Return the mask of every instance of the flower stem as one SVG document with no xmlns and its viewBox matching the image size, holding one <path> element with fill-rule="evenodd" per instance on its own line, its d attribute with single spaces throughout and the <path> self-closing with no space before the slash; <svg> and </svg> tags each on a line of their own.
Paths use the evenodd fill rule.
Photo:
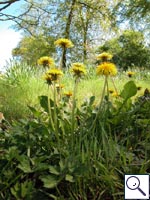
<svg viewBox="0 0 150 200">
<path fill-rule="evenodd" d="M 56 109 L 57 105 L 56 92 L 56 85 L 54 81 L 54 124 L 56 137 L 58 142 L 59 142 L 58 128 L 58 124 L 57 121 L 58 123 L 57 118 L 57 113 Z"/>
<path fill-rule="evenodd" d="M 102 93 L 101 98 L 99 105 L 98 110 L 96 114 L 96 116 L 91 127 L 93 129 L 94 126 L 96 122 L 101 109 L 104 98 L 105 93 L 106 91 L 106 87 L 108 87 L 108 76 L 105 76 L 105 80 Z"/>
<path fill-rule="evenodd" d="M 106 85 L 108 88 L 108 76 L 105 76 L 105 80 L 103 89 L 101 99 L 98 110 L 97 114 L 98 113 L 100 113 L 98 112 L 102 109 L 101 108 L 103 102 L 106 89 Z"/>
<path fill-rule="evenodd" d="M 61 60 L 60 69 L 62 69 L 66 67 L 66 49 L 65 45 L 62 49 L 62 56 Z"/>
<path fill-rule="evenodd" d="M 54 130 L 54 123 L 52 117 L 51 107 L 50 102 L 50 88 L 48 84 L 48 99 L 47 97 L 48 101 L 48 103 L 47 101 L 48 105 L 49 119 L 49 125 L 53 126 L 52 127 L 52 130 Z"/>
<path fill-rule="evenodd" d="M 75 115 L 76 101 L 77 88 L 78 86 L 79 78 L 76 78 L 75 81 L 73 95 L 73 104 L 72 109 L 71 124 L 71 132 L 72 142 L 72 146 L 73 148 L 74 136 L 75 122 Z"/>
<path fill-rule="evenodd" d="M 115 92 L 118 93 L 116 86 L 114 82 L 113 78 L 111 79 L 113 84 L 113 85 L 115 89 Z"/>
</svg>

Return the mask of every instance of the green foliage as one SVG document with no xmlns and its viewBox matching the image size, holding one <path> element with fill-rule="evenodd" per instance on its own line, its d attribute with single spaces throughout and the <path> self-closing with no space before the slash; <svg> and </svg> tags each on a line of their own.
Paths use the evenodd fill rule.
<svg viewBox="0 0 150 200">
<path fill-rule="evenodd" d="M 117 5 L 115 10 L 117 11 L 116 14 L 121 16 L 120 19 L 120 21 L 128 19 L 133 26 L 136 27 L 138 25 L 139 25 L 141 29 L 146 28 L 149 26 L 148 21 L 149 15 L 150 3 L 149 1 L 141 0 L 135 1 L 137 0 L 132 0 L 126 1 L 127 0 L 123 1 L 119 1 Z M 143 26 L 142 28 L 143 22 L 145 26 Z"/>
<path fill-rule="evenodd" d="M 33 106 L 38 104 L 38 99 L 37 94 L 39 94 L 44 93 L 44 89 L 46 91 L 45 85 L 44 84 L 41 78 L 42 74 L 42 70 L 31 67 L 24 63 L 20 63 L 13 61 L 2 78 L 0 78 L 0 108 L 1 112 L 5 113 L 6 118 L 10 120 L 11 119 L 18 119 L 28 115 L 30 113 L 28 108 L 27 105 Z"/>
<path fill-rule="evenodd" d="M 145 91 L 144 95 L 133 102 L 131 98 L 135 96 L 137 91 L 137 87 L 133 81 L 129 81 L 124 86 L 119 97 L 112 101 L 107 95 L 103 100 L 102 106 L 95 105 L 95 95 L 88 98 L 78 106 L 76 102 L 73 108 L 73 100 L 62 97 L 61 100 L 58 92 L 55 98 L 46 95 L 38 96 L 42 109 L 29 106 L 29 108 L 32 113 L 32 117 L 26 119 L 15 121 L 12 123 L 10 128 L 5 131 L 1 130 L 0 135 L 1 148 L 0 149 L 1 156 L 0 161 L 1 172 L 0 173 L 0 199 L 7 199 L 55 199 L 85 199 L 124 199 L 123 191 L 124 173 L 147 173 L 149 169 L 149 159 L 147 146 L 150 142 L 149 134 L 150 128 L 149 123 L 150 110 L 149 95 L 149 91 Z M 55 111 L 57 114 L 57 123 L 55 120 Z M 50 123 L 53 122 L 54 126 Z"/>
<path fill-rule="evenodd" d="M 69 50 L 69 55 L 68 57 L 77 62 L 79 58 L 82 60 L 88 59 L 90 55 L 94 51 L 91 51 L 91 47 L 95 44 L 95 40 L 99 39 L 95 33 L 96 32 L 98 33 L 109 28 L 115 20 L 114 15 L 112 15 L 112 9 L 117 2 L 114 0 L 108 3 L 104 0 L 99 1 L 99 0 L 90 1 L 88 0 L 84 0 L 83 2 L 79 2 L 75 0 L 60 0 L 62 1 L 57 0 L 49 2 L 50 1 L 46 1 L 42 4 L 36 0 L 32 0 L 32 7 L 29 2 L 25 2 L 25 4 L 22 10 L 24 14 L 18 19 L 19 23 L 16 23 L 15 27 L 20 30 L 23 30 L 25 35 L 31 35 L 36 37 L 36 35 L 41 34 L 45 36 L 51 36 L 57 39 L 61 37 L 66 38 L 70 38 L 75 46 L 74 48 Z M 75 55 L 77 56 L 72 56 L 72 51 Z"/>
<path fill-rule="evenodd" d="M 132 81 L 130 81 L 124 85 L 124 88 L 120 95 L 122 97 L 126 100 L 135 95 L 136 95 L 137 91 L 137 88 L 134 82 Z"/>
<path fill-rule="evenodd" d="M 19 58 L 22 62 L 26 62 L 29 65 L 33 65 L 34 67 L 37 63 L 37 61 L 40 57 L 45 56 L 49 56 L 49 54 L 51 54 L 55 52 L 54 43 L 54 38 L 49 36 L 37 35 L 35 36 L 26 36 L 22 38 L 17 47 L 12 50 L 12 55 L 15 57 Z"/>
<path fill-rule="evenodd" d="M 104 45 L 98 48 L 100 52 L 105 51 L 107 51 L 113 54 L 114 55 L 113 59 L 116 64 L 117 64 L 119 68 L 126 69 L 129 67 L 137 66 L 138 67 L 149 67 L 150 63 L 149 56 L 150 50 L 149 48 L 145 46 L 143 34 L 141 32 L 133 31 L 125 31 L 124 33 L 117 38 L 111 39 L 110 41 L 106 41 Z"/>
</svg>

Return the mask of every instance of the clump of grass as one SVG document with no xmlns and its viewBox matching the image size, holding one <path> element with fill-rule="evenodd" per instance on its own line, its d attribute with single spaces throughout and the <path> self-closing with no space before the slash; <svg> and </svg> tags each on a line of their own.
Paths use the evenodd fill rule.
<svg viewBox="0 0 150 200">
<path fill-rule="evenodd" d="M 46 92 L 46 88 L 42 80 L 41 79 L 42 74 L 43 73 L 38 70 L 24 64 L 15 63 L 11 63 L 12 66 L 6 70 L 2 79 L 0 79 L 0 83 L 1 99 L 0 97 L 1 106 L 0 108 L 3 113 L 5 113 L 5 116 L 9 119 L 17 119 L 25 117 L 23 116 L 28 116 L 30 112 L 28 109 L 27 105 L 33 106 L 38 105 L 38 95 L 44 94 Z"/>
</svg>

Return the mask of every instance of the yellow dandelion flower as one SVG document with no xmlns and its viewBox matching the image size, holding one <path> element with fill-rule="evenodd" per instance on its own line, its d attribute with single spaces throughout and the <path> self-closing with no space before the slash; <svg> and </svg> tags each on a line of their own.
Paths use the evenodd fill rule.
<svg viewBox="0 0 150 200">
<path fill-rule="evenodd" d="M 105 62 L 97 66 L 96 73 L 97 71 L 97 75 L 101 75 L 110 76 L 108 75 L 112 76 L 115 76 L 117 74 L 117 70 L 116 66 L 112 63 L 108 62 Z"/>
<path fill-rule="evenodd" d="M 47 83 L 49 85 L 51 85 L 53 80 L 52 79 L 51 75 L 50 75 L 46 73 L 45 74 L 43 77 L 44 81 L 45 79 Z"/>
<path fill-rule="evenodd" d="M 59 89 L 63 89 L 64 88 L 64 84 L 56 84 L 56 88 Z"/>
<path fill-rule="evenodd" d="M 40 60 L 39 58 L 37 62 L 39 65 L 43 65 L 43 67 L 55 66 L 54 65 L 54 59 L 50 57 L 46 56 L 41 57 Z"/>
<path fill-rule="evenodd" d="M 130 77 L 130 78 L 136 73 L 131 71 L 130 71 L 128 72 L 127 73 L 128 77 Z"/>
<path fill-rule="evenodd" d="M 113 92 L 112 95 L 112 97 L 116 97 L 116 98 L 120 96 L 117 92 Z"/>
<path fill-rule="evenodd" d="M 64 92 L 64 94 L 65 96 L 70 98 L 73 94 L 71 91 L 66 91 L 68 92 Z"/>
<path fill-rule="evenodd" d="M 112 93 L 115 91 L 113 89 L 109 89 L 109 93 L 113 94 Z"/>
<path fill-rule="evenodd" d="M 74 46 L 72 42 L 68 39 L 65 38 L 61 38 L 57 40 L 53 43 L 56 45 L 56 46 L 68 48 L 72 48 Z"/>
<path fill-rule="evenodd" d="M 52 81 L 57 81 L 63 74 L 63 72 L 59 69 L 55 68 L 53 68 L 49 70 L 45 73 L 49 76 L 50 76 Z"/>
<path fill-rule="evenodd" d="M 80 77 L 86 74 L 86 70 L 84 65 L 81 63 L 73 63 L 72 65 L 71 72 L 72 72 L 74 76 Z"/>
<path fill-rule="evenodd" d="M 112 59 L 113 55 L 109 54 L 111 53 L 104 52 L 102 53 L 97 56 L 97 60 L 107 61 Z"/>
<path fill-rule="evenodd" d="M 76 62 L 78 63 L 74 63 L 73 62 L 72 67 L 77 67 L 86 68 L 86 66 L 82 63 Z"/>
</svg>

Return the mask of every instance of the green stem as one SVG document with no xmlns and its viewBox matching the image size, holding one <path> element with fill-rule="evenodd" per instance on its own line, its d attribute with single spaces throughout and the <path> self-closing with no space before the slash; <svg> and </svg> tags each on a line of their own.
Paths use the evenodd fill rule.
<svg viewBox="0 0 150 200">
<path fill-rule="evenodd" d="M 108 81 L 108 77 L 106 80 L 107 93 L 108 101 L 109 99 L 109 88 Z"/>
<path fill-rule="evenodd" d="M 99 113 L 101 109 L 104 98 L 105 93 L 106 89 L 106 88 L 108 85 L 108 76 L 105 76 L 105 80 L 103 89 L 100 102 L 99 105 L 98 110 L 96 114 L 96 116 L 93 123 L 91 127 L 93 129 L 94 126 L 97 120 Z"/>
<path fill-rule="evenodd" d="M 54 124 L 56 137 L 58 142 L 59 142 L 59 138 L 58 129 L 58 122 L 57 124 L 58 120 L 57 122 L 57 116 L 56 105 L 57 107 L 56 100 L 57 102 L 56 97 L 56 85 L 54 81 Z"/>
<path fill-rule="evenodd" d="M 31 150 L 30 146 L 28 146 L 27 151 L 27 155 L 30 159 Z"/>
<path fill-rule="evenodd" d="M 113 85 L 115 89 L 115 92 L 118 93 L 117 89 L 114 82 L 113 78 L 111 79 L 113 84 Z"/>
<path fill-rule="evenodd" d="M 71 124 L 71 133 L 72 141 L 72 145 L 73 147 L 74 136 L 75 122 L 75 115 L 76 101 L 77 88 L 78 86 L 79 78 L 76 78 L 75 81 L 74 89 L 73 94 L 73 104 L 72 109 Z"/>
<path fill-rule="evenodd" d="M 54 130 L 54 123 L 52 117 L 51 107 L 50 102 L 50 88 L 48 84 L 48 105 L 49 119 L 49 125 L 51 125 L 53 130 Z"/>
<path fill-rule="evenodd" d="M 106 87 L 108 84 L 108 76 L 105 76 L 105 80 L 103 89 L 101 99 L 98 110 L 97 115 L 98 115 L 101 109 L 104 98 L 106 89 Z"/>
<path fill-rule="evenodd" d="M 62 69 L 66 68 L 66 49 L 65 45 L 62 49 L 62 56 L 60 65 L 60 69 Z"/>
<path fill-rule="evenodd" d="M 30 134 L 28 130 L 27 132 L 27 141 L 28 139 L 27 143 L 28 141 L 27 150 L 27 155 L 30 159 L 31 153 L 30 140 Z"/>
</svg>

